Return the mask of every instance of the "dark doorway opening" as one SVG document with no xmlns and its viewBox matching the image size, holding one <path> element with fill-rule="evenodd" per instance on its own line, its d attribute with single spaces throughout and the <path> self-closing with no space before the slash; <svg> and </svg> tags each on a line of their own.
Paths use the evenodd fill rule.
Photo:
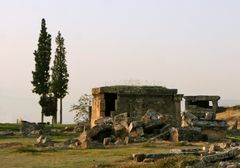
<svg viewBox="0 0 240 168">
<path fill-rule="evenodd" d="M 193 101 L 188 103 L 190 104 L 188 105 L 196 105 L 197 107 L 206 108 L 210 108 L 209 103 L 209 101 Z"/>
<path fill-rule="evenodd" d="M 106 93 L 104 94 L 105 104 L 105 115 L 106 117 L 110 117 L 111 115 L 111 111 L 115 111 L 115 101 L 117 98 L 117 94 L 111 93 Z"/>
</svg>

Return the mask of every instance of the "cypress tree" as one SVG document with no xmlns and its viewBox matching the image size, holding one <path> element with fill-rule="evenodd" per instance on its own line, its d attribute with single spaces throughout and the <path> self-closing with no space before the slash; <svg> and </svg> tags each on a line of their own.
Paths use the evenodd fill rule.
<svg viewBox="0 0 240 168">
<path fill-rule="evenodd" d="M 41 22 L 41 29 L 38 41 L 38 46 L 37 50 L 34 51 L 35 61 L 35 71 L 32 71 L 33 79 L 31 82 L 33 86 L 33 88 L 32 92 L 45 97 L 49 92 L 49 88 L 50 86 L 49 81 L 50 77 L 49 72 L 50 66 L 49 66 L 51 58 L 51 36 L 47 31 L 45 19 L 43 18 Z M 43 112 L 42 114 L 42 123 L 43 121 Z"/>
<path fill-rule="evenodd" d="M 53 93 L 55 97 L 60 99 L 60 122 L 62 125 L 62 99 L 66 96 L 68 87 L 68 79 L 69 75 L 67 70 L 66 57 L 65 59 L 66 53 L 64 43 L 64 39 L 59 31 L 57 36 L 55 40 L 57 47 L 55 53 L 54 63 L 52 69 L 52 77 L 51 90 Z"/>
</svg>

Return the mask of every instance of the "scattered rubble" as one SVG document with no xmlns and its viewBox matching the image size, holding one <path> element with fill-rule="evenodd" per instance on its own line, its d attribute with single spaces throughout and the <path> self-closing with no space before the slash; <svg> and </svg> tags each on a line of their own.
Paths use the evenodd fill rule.
<svg viewBox="0 0 240 168">
<path fill-rule="evenodd" d="M 17 135 L 13 132 L 11 131 L 10 131 L 6 131 L 4 132 L 0 132 L 0 137 L 9 137 Z"/>
<path fill-rule="evenodd" d="M 206 141 L 208 139 L 207 135 L 203 134 L 202 133 L 200 128 L 193 128 L 189 127 L 185 128 L 175 128 L 173 127 L 170 131 L 170 140 L 174 142 L 185 141 Z"/>
<path fill-rule="evenodd" d="M 49 138 L 41 135 L 36 141 L 36 142 L 35 146 L 40 147 L 53 147 L 54 146 L 54 142 Z"/>
<path fill-rule="evenodd" d="M 72 148 L 75 149 L 79 148 L 81 143 L 80 143 L 79 139 L 75 138 L 71 139 L 69 139 L 64 142 L 64 146 L 68 148 Z"/>
<path fill-rule="evenodd" d="M 226 162 L 221 162 L 218 164 L 218 168 L 240 168 L 240 163 L 238 162 L 234 162 L 224 161 Z"/>
<path fill-rule="evenodd" d="M 213 163 L 219 161 L 227 160 L 232 159 L 239 155 L 240 153 L 240 148 L 232 148 L 225 152 L 220 152 L 215 154 L 204 156 L 202 157 L 202 161 L 206 163 Z"/>
<path fill-rule="evenodd" d="M 20 127 L 20 131 L 23 136 L 30 136 L 34 135 L 38 136 L 43 134 L 44 133 L 46 134 L 50 132 L 50 129 L 48 129 L 45 127 L 46 123 L 34 123 L 26 121 L 21 121 Z"/>
<path fill-rule="evenodd" d="M 233 160 L 240 154 L 240 147 L 236 147 L 234 148 L 229 148 L 225 151 L 219 152 L 218 151 L 220 149 L 217 149 L 217 151 L 214 151 L 219 153 L 217 153 L 211 154 L 206 151 L 198 149 L 187 149 L 189 150 L 182 149 L 184 150 L 178 149 L 173 149 L 168 153 L 150 154 L 146 154 L 140 153 L 142 154 L 134 154 L 132 155 L 132 159 L 137 162 L 153 162 L 159 159 L 179 155 L 194 155 L 199 156 L 199 162 L 195 163 L 196 164 L 191 167 L 198 168 L 203 168 L 207 166 L 209 166 L 213 164 L 218 163 L 218 167 L 225 168 L 232 166 L 240 166 L 239 161 L 235 160 L 237 161 Z"/>
<path fill-rule="evenodd" d="M 202 154 L 206 152 L 202 151 L 201 151 L 197 149 L 183 150 L 177 149 L 173 149 L 175 150 L 172 150 L 168 153 L 151 154 L 134 154 L 132 155 L 132 159 L 137 162 L 142 162 L 146 159 L 150 159 L 155 161 L 156 160 L 167 157 L 179 155 L 196 155 L 200 156 Z"/>
</svg>

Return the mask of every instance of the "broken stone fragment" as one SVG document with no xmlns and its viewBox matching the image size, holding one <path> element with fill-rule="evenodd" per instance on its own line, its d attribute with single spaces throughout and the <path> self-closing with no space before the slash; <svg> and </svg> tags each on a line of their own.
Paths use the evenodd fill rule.
<svg viewBox="0 0 240 168">
<path fill-rule="evenodd" d="M 225 149 L 230 148 L 231 144 L 232 143 L 226 143 L 228 142 L 224 143 L 218 143 L 218 146 L 223 149 Z"/>
<path fill-rule="evenodd" d="M 114 126 L 115 136 L 118 138 L 122 138 L 122 139 L 126 137 L 127 135 L 128 137 L 128 131 L 125 126 L 124 126 L 120 124 L 115 124 Z"/>
<path fill-rule="evenodd" d="M 100 118 L 94 121 L 94 124 L 97 125 L 101 125 L 105 124 L 112 125 L 113 123 L 113 119 L 110 117 L 103 117 L 101 118 Z"/>
<path fill-rule="evenodd" d="M 130 131 L 129 136 L 133 137 L 134 138 L 144 136 L 144 132 L 143 127 L 138 127 L 136 128 L 131 130 L 131 133 Z"/>
<path fill-rule="evenodd" d="M 216 152 L 223 151 L 223 147 L 222 149 L 218 144 L 211 144 L 209 148 L 208 153 L 212 153 Z"/>
<path fill-rule="evenodd" d="M 113 122 L 117 124 L 120 124 L 125 126 L 126 123 L 128 123 L 128 113 L 126 112 L 124 113 L 119 114 L 115 116 L 114 117 L 114 121 Z"/>
<path fill-rule="evenodd" d="M 133 130 L 139 127 L 142 127 L 143 125 L 143 123 L 139 121 L 133 121 L 129 124 L 128 129 L 129 133 Z"/>
<path fill-rule="evenodd" d="M 50 147 L 54 146 L 54 143 L 51 141 L 52 140 L 47 137 L 41 135 L 36 141 L 37 143 L 34 145 L 41 147 Z"/>
<path fill-rule="evenodd" d="M 147 110 L 147 111 L 142 118 L 142 121 L 145 123 L 151 122 L 153 120 L 159 120 L 161 116 L 161 115 L 157 113 L 154 109 L 151 109 Z"/>
<path fill-rule="evenodd" d="M 125 145 L 125 142 L 121 139 L 119 139 L 113 144 L 118 145 Z"/>
<path fill-rule="evenodd" d="M 69 139 L 64 142 L 65 147 L 75 148 L 79 147 L 81 143 L 80 143 L 79 139 L 73 138 L 74 139 Z"/>
<path fill-rule="evenodd" d="M 131 137 L 145 136 L 144 135 L 144 131 L 142 125 L 143 127 L 143 123 L 138 121 L 133 121 L 129 124 L 128 131 Z"/>
<path fill-rule="evenodd" d="M 189 127 L 185 128 L 173 128 L 175 127 L 171 128 L 170 133 L 170 140 L 174 142 L 185 141 L 191 141 L 189 142 L 196 141 L 206 141 L 208 137 L 207 136 L 207 135 L 201 133 L 201 129 L 199 128 L 193 128 Z"/>
<path fill-rule="evenodd" d="M 105 146 L 106 146 L 110 144 L 111 142 L 111 138 L 109 137 L 105 138 L 104 137 L 103 144 Z"/>
<path fill-rule="evenodd" d="M 155 130 L 159 130 L 159 132 L 161 128 L 162 129 L 165 125 L 165 123 L 163 123 L 159 120 L 154 120 L 150 122 L 144 124 L 144 133 L 150 134 L 155 132 L 153 131 Z"/>
<path fill-rule="evenodd" d="M 105 148 L 103 144 L 104 143 L 100 143 L 96 141 L 83 141 L 85 142 L 81 143 L 81 149 L 104 149 Z"/>
<path fill-rule="evenodd" d="M 209 121 L 205 120 L 194 120 L 191 125 L 194 127 L 209 128 L 216 128 L 227 129 L 228 125 L 227 125 L 226 121 L 218 120 Z"/>
<path fill-rule="evenodd" d="M 133 154 L 132 156 L 134 161 L 138 162 L 142 162 L 146 157 L 146 155 L 144 154 Z"/>
<path fill-rule="evenodd" d="M 80 135 L 78 139 L 79 139 L 80 143 L 86 142 L 87 141 L 91 141 L 91 139 L 88 135 L 86 131 L 83 131 Z"/>
<path fill-rule="evenodd" d="M 155 136 L 150 139 L 152 141 L 165 140 L 169 140 L 170 138 L 170 131 L 168 130 L 164 132 Z"/>
<path fill-rule="evenodd" d="M 128 145 L 130 139 L 127 135 L 124 140 L 124 144 L 127 145 Z"/>
<path fill-rule="evenodd" d="M 109 137 L 114 133 L 114 131 L 112 125 L 102 124 L 104 125 L 96 125 L 90 129 L 91 130 L 86 131 L 88 137 L 92 139 L 93 140 L 97 140 L 97 141 L 102 143 L 104 138 Z"/>
</svg>

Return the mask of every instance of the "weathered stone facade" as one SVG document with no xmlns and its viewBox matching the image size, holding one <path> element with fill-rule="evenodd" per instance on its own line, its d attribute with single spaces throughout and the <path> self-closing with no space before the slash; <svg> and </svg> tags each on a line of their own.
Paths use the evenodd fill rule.
<svg viewBox="0 0 240 168">
<path fill-rule="evenodd" d="M 221 98 L 218 96 L 206 96 L 200 95 L 202 96 L 197 95 L 199 96 L 184 96 L 185 102 L 185 107 L 186 111 L 182 113 L 182 127 L 188 127 L 199 128 L 201 129 L 201 133 L 206 135 L 208 136 L 208 140 L 213 140 L 214 141 L 222 139 L 226 137 L 227 123 L 224 121 L 220 120 L 216 120 L 216 113 L 218 110 L 218 100 Z M 212 104 L 209 103 L 212 102 Z"/>
<path fill-rule="evenodd" d="M 198 119 L 206 119 L 206 117 L 209 117 L 209 120 L 214 120 L 216 116 L 216 113 L 218 109 L 218 100 L 221 98 L 218 96 L 213 96 L 199 95 L 197 96 L 184 96 L 185 102 L 185 107 L 186 111 L 193 113 L 194 115 L 198 117 Z M 208 113 L 208 116 L 206 116 L 206 113 Z"/>
<path fill-rule="evenodd" d="M 180 103 L 182 99 L 183 95 L 177 94 L 177 89 L 169 89 L 159 86 L 111 86 L 107 87 L 94 88 L 92 89 L 93 101 L 92 111 L 91 118 L 91 126 L 94 126 L 94 121 L 100 118 L 105 117 L 113 117 L 118 114 L 123 113 L 127 111 L 128 117 L 139 118 L 143 116 L 147 111 L 151 109 L 156 111 L 157 113 L 168 116 L 171 123 L 176 126 L 179 126 L 181 121 L 180 111 L 181 111 Z"/>
</svg>

